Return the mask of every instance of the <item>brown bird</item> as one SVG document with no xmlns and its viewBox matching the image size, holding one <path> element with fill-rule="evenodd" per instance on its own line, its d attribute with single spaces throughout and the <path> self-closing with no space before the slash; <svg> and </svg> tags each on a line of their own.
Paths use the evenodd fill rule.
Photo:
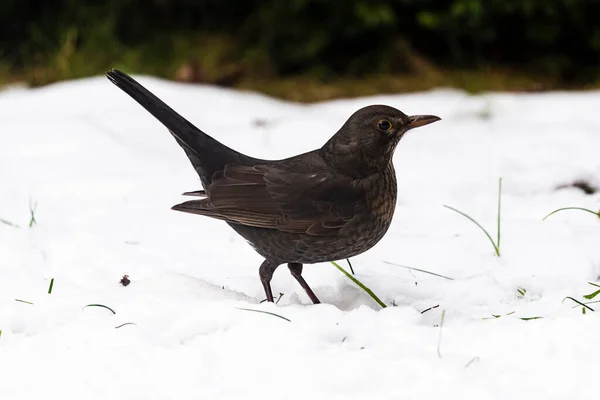
<svg viewBox="0 0 600 400">
<path fill-rule="evenodd" d="M 262 160 L 242 154 L 220 143 L 190 123 L 128 75 L 117 70 L 110 70 L 107 74 L 108 79 L 133 98 L 164 125 L 183 149 L 199 176 L 204 190 L 183 193 L 204 198 L 175 205 L 174 210 L 207 216 L 225 221 L 239 234 L 246 239 L 265 260 L 260 267 L 259 274 L 268 302 L 274 302 L 270 283 L 273 273 L 279 265 L 287 263 L 291 273 L 315 304 L 320 302 L 302 276 L 303 265 L 348 258 L 364 252 L 374 246 L 384 235 L 390 226 L 396 203 L 397 187 L 392 157 L 397 144 L 408 130 L 438 121 L 439 117 L 431 115 L 408 116 L 396 109 L 385 105 L 372 105 L 356 111 L 330 140 L 320 149 L 281 160 Z"/>
</svg>

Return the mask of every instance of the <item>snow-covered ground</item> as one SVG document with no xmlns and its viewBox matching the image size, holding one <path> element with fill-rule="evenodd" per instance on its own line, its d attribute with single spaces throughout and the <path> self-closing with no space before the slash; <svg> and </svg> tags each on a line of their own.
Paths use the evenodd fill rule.
<svg viewBox="0 0 600 400">
<path fill-rule="evenodd" d="M 600 366 L 600 318 L 593 311 L 584 315 L 567 296 L 583 301 L 600 274 L 600 219 L 582 211 L 563 211 L 541 221 L 546 214 L 559 207 L 578 206 L 598 210 L 600 194 L 587 195 L 578 189 L 555 189 L 580 178 L 600 187 L 600 92 L 577 93 L 468 95 L 458 91 L 440 90 L 417 94 L 372 97 L 301 106 L 253 94 L 202 86 L 176 84 L 141 76 L 140 82 L 205 131 L 231 147 L 260 158 L 283 158 L 321 146 L 357 108 L 370 104 L 385 103 L 411 114 L 436 114 L 441 122 L 408 133 L 394 154 L 400 195 L 393 225 L 379 245 L 352 260 L 357 277 L 390 306 L 382 308 L 330 264 L 308 265 L 304 275 L 324 304 L 314 306 L 283 265 L 272 281 L 274 293 L 284 293 L 277 305 L 260 303 L 264 296 L 257 274 L 262 259 L 222 221 L 170 211 L 182 192 L 200 188 L 198 178 L 181 149 L 161 124 L 102 76 L 33 90 L 14 88 L 0 92 L 0 390 L 1 399 L 439 399 L 587 399 L 597 395 Z M 451 205 L 473 216 L 495 236 L 498 178 L 503 177 L 501 258 L 496 256 L 489 241 L 473 223 L 442 205 Z M 449 280 L 388 264 L 403 264 L 455 278 Z M 244 311 L 239 308 L 269 311 L 288 318 L 291 322 L 266 314 Z M 118 283 L 124 273 L 132 280 L 127 288 Z M 31 203 L 37 223 L 29 228 Z M 81 308 L 89 304 L 103 304 L 117 313 L 98 307 Z M 54 277 L 52 294 L 46 293 Z"/>
</svg>

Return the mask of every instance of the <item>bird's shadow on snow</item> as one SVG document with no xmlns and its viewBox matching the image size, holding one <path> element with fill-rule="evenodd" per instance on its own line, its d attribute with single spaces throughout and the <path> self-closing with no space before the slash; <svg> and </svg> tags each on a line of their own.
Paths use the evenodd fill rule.
<svg viewBox="0 0 600 400">
<path fill-rule="evenodd" d="M 192 296 L 197 300 L 215 301 L 226 300 L 258 304 L 263 302 L 264 298 L 253 297 L 241 292 L 231 289 L 226 286 L 211 283 L 201 278 L 182 273 L 171 273 L 161 279 L 163 286 L 162 291 L 176 291 L 178 295 L 186 294 Z M 333 305 L 342 311 L 351 311 L 363 306 L 376 310 L 382 309 L 374 300 L 361 289 L 349 283 L 341 283 L 336 286 L 322 286 L 317 289 L 318 297 L 322 303 Z M 278 307 L 284 307 L 289 305 L 309 307 L 313 305 L 304 292 L 300 290 L 283 296 L 278 303 Z"/>
<path fill-rule="evenodd" d="M 165 275 L 160 279 L 161 291 L 166 294 L 171 293 L 179 295 L 188 295 L 192 297 L 196 300 L 216 301 L 223 300 L 241 301 L 251 303 L 258 303 L 258 300 L 243 293 L 231 289 L 226 286 L 212 283 L 201 278 L 183 273 L 170 273 Z"/>
<path fill-rule="evenodd" d="M 351 311 L 363 306 L 369 307 L 374 310 L 380 310 L 381 308 L 374 300 L 361 289 L 351 284 L 340 283 L 337 287 L 331 286 L 323 286 L 316 288 L 315 292 L 321 303 L 332 305 L 343 311 Z M 279 305 L 293 305 L 312 306 L 311 302 L 303 292 L 299 291 L 290 294 L 285 302 L 280 302 Z"/>
</svg>

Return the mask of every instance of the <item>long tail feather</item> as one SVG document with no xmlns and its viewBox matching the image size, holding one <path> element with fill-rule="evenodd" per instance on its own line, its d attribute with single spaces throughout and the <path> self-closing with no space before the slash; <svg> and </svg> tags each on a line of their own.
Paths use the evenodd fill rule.
<svg viewBox="0 0 600 400">
<path fill-rule="evenodd" d="M 202 183 L 205 187 L 210 183 L 215 172 L 222 170 L 225 165 L 230 163 L 241 164 L 251 163 L 253 159 L 233 150 L 214 139 L 196 127 L 131 77 L 120 71 L 114 69 L 106 73 L 109 80 L 129 95 L 163 124 L 171 133 L 184 150 L 201 179 Z"/>
</svg>

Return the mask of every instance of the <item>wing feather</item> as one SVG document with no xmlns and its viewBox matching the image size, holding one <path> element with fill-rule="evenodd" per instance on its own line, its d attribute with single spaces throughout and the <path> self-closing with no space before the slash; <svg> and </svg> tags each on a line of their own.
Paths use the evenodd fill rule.
<svg viewBox="0 0 600 400">
<path fill-rule="evenodd" d="M 356 188 L 352 179 L 322 170 L 292 171 L 288 168 L 271 165 L 244 166 L 238 165 L 227 165 L 224 170 L 216 173 L 206 191 L 207 199 L 187 201 L 172 208 L 176 210 L 208 216 L 234 223 L 295 233 L 307 233 L 311 235 L 329 235 L 336 234 L 350 223 L 364 205 L 363 198 Z"/>
</svg>

